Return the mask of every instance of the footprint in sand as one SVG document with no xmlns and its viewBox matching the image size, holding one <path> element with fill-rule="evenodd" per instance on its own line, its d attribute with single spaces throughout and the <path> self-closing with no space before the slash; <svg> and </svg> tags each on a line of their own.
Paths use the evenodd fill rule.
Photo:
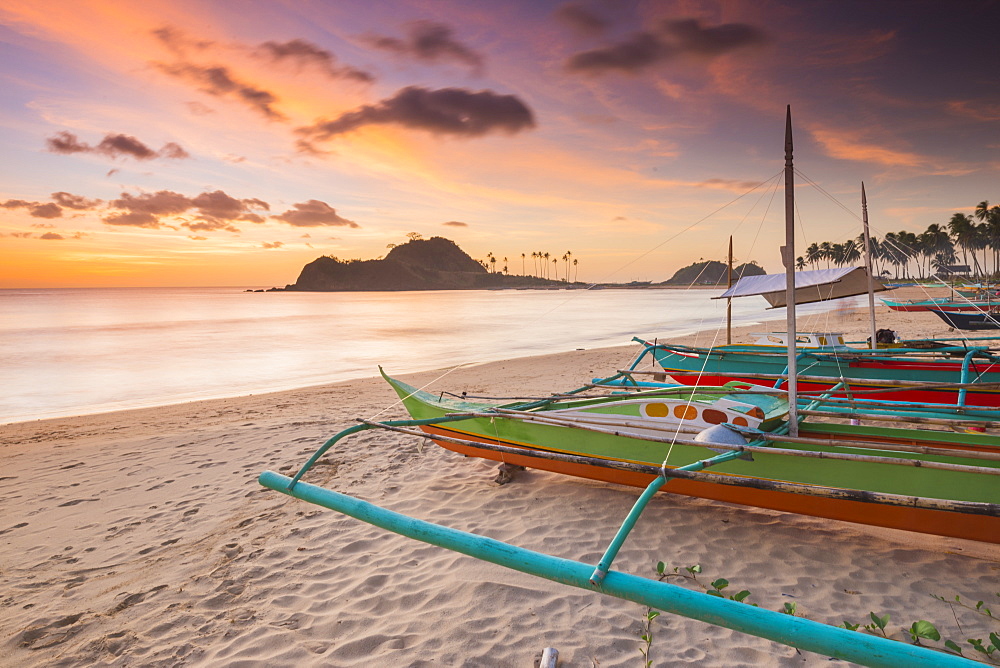
<svg viewBox="0 0 1000 668">
<path fill-rule="evenodd" d="M 57 507 L 63 507 L 74 506 L 80 503 L 89 502 L 99 501 L 99 498 L 90 498 L 86 499 L 76 499 L 62 503 Z"/>
<path fill-rule="evenodd" d="M 22 528 L 28 525 L 30 523 L 24 522 L 17 524 L 12 526 L 7 529 L 0 531 L 0 535 L 3 535 L 12 531 L 16 529 Z"/>
<path fill-rule="evenodd" d="M 76 613 L 44 625 L 38 625 L 25 629 L 21 634 L 18 640 L 18 646 L 34 649 L 42 649 L 63 643 L 83 629 L 73 626 L 82 618 L 84 613 Z"/>
<path fill-rule="evenodd" d="M 146 592 L 142 592 L 134 594 L 129 594 L 112 609 L 108 614 L 111 615 L 126 609 L 136 604 L 141 602 L 150 595 L 168 587 L 168 585 L 159 585 Z"/>
</svg>

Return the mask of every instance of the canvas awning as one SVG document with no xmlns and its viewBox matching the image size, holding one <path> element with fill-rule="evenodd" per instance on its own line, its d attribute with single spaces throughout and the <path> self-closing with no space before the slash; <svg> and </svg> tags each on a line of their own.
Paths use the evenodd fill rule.
<svg viewBox="0 0 1000 668">
<path fill-rule="evenodd" d="M 862 267 L 842 268 L 795 272 L 795 288 L 796 304 L 803 304 L 864 294 L 868 293 L 868 277 L 866 269 Z M 764 297 L 770 304 L 769 308 L 777 308 L 786 306 L 786 275 L 782 273 L 756 276 L 743 277 L 731 288 L 715 299 L 759 295 Z M 888 289 L 876 278 L 873 282 L 874 291 L 884 291 Z"/>
</svg>

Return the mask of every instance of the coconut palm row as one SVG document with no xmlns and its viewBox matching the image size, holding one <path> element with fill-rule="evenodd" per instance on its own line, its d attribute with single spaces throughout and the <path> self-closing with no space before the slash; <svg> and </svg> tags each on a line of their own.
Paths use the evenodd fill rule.
<svg viewBox="0 0 1000 668">
<path fill-rule="evenodd" d="M 933 223 L 922 233 L 904 231 L 886 233 L 882 239 L 871 236 L 873 273 L 877 275 L 914 276 L 921 278 L 932 275 L 935 271 L 958 262 L 969 266 L 975 276 L 982 277 L 1000 272 L 1000 206 L 990 206 L 988 201 L 981 201 L 972 216 L 956 212 L 945 225 Z M 804 257 L 797 257 L 796 264 L 799 269 L 821 266 L 825 263 L 826 267 L 851 265 L 860 261 L 864 250 L 863 234 L 843 243 L 822 242 L 810 244 Z"/>
<path fill-rule="evenodd" d="M 532 252 L 530 256 L 533 264 L 531 276 L 553 280 L 560 280 L 559 271 L 559 258 L 548 252 Z M 578 259 L 572 257 L 572 251 L 566 251 L 561 258 L 564 268 L 561 280 L 569 282 L 570 270 L 571 265 L 573 270 L 573 281 L 575 282 L 578 269 Z M 496 274 L 498 259 L 489 251 L 486 262 L 480 262 L 489 270 Z M 508 257 L 502 257 L 502 267 L 499 272 L 505 274 L 509 274 Z M 522 264 L 522 270 L 521 275 L 527 276 L 526 261 L 528 254 L 521 252 Z"/>
</svg>

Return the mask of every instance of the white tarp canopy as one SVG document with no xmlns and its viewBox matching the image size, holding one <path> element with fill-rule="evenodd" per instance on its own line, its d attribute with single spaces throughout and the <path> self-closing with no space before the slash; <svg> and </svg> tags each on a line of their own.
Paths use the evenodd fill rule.
<svg viewBox="0 0 1000 668">
<path fill-rule="evenodd" d="M 795 272 L 795 304 L 803 304 L 864 294 L 868 292 L 868 271 L 862 267 L 841 268 Z M 758 295 L 763 296 L 769 303 L 771 308 L 786 307 L 786 273 L 754 276 L 743 277 L 730 289 L 715 299 Z M 876 278 L 873 282 L 874 291 L 884 291 L 888 289 Z"/>
</svg>

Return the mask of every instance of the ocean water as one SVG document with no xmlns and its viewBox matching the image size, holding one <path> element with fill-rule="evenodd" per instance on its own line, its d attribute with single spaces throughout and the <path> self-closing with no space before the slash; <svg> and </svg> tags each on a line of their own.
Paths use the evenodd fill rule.
<svg viewBox="0 0 1000 668">
<path fill-rule="evenodd" d="M 112 288 L 104 289 L 0 289 L 0 423 L 85 414 L 282 390 L 377 375 L 378 364 L 395 374 L 584 348 L 629 344 L 632 335 L 661 339 L 725 326 L 725 301 L 709 299 L 719 290 L 533 290 L 325 293 L 245 292 L 243 288 Z M 734 324 L 748 324 L 783 316 L 783 309 L 764 313 L 764 300 L 752 297 L 733 301 Z M 846 299 L 836 304 L 799 307 L 804 315 L 857 304 Z"/>
</svg>

